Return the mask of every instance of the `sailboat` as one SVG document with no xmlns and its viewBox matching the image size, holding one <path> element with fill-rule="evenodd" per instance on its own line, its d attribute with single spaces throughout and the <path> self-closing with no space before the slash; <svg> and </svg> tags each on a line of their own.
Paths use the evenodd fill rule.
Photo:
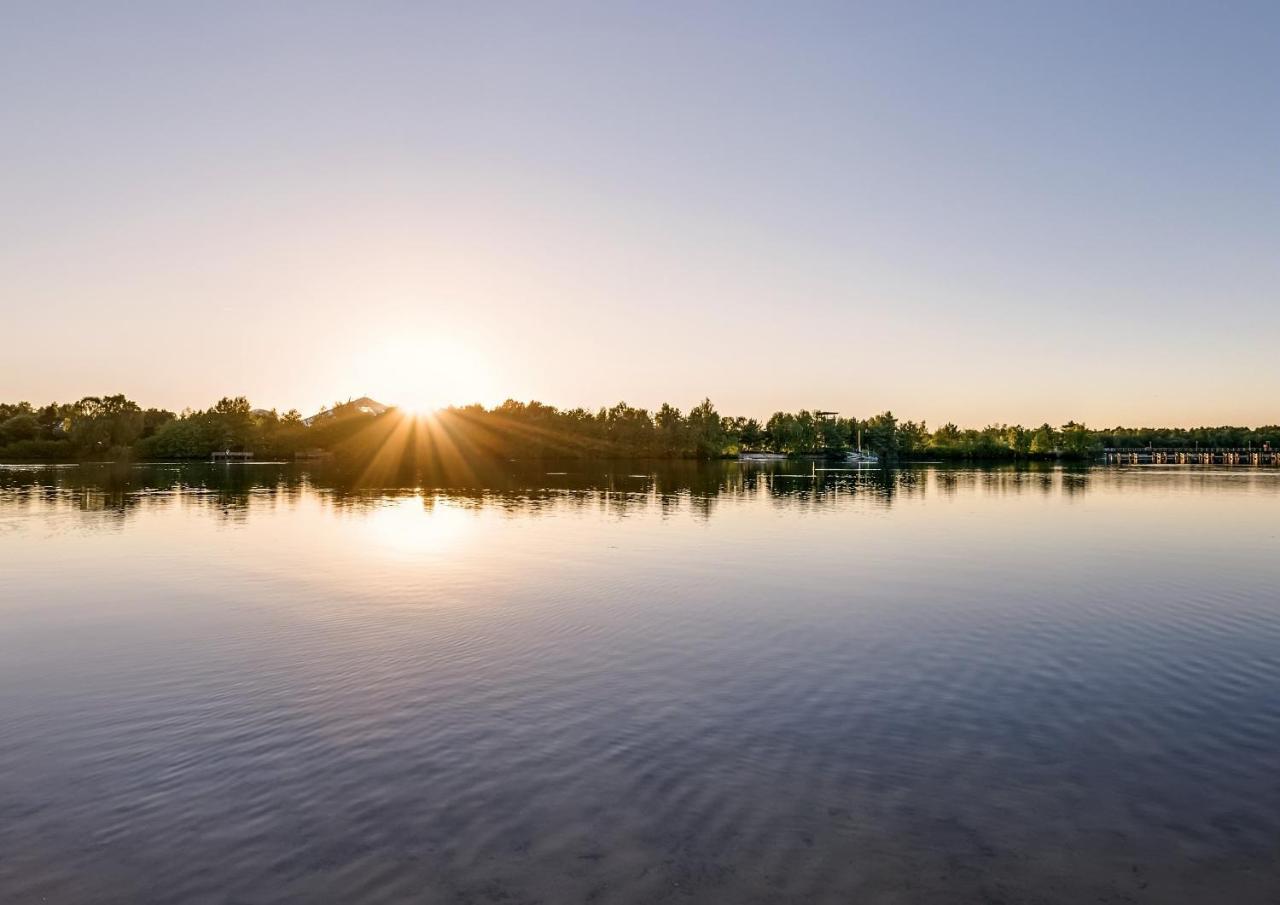
<svg viewBox="0 0 1280 905">
<path fill-rule="evenodd" d="M 846 456 L 846 462 L 850 464 L 861 465 L 878 465 L 880 461 L 879 457 L 873 452 L 865 451 L 862 447 L 862 436 L 860 428 L 857 435 L 857 449 L 849 452 Z"/>
</svg>

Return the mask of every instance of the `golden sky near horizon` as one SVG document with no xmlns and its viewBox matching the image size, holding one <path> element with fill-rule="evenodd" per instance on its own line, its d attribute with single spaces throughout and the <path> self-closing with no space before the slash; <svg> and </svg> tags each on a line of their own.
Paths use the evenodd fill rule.
<svg viewBox="0 0 1280 905">
<path fill-rule="evenodd" d="M 11 137 L 1 177 L 0 280 L 6 352 L 0 363 L 0 398 L 40 402 L 122 391 L 147 406 L 205 407 L 224 395 L 247 395 L 255 405 L 308 412 L 353 395 L 418 406 L 533 398 L 565 407 L 692 405 L 708 395 L 724 413 L 754 416 L 808 407 L 979 426 L 991 422 L 1183 425 L 1280 422 L 1274 357 L 1280 322 L 1278 59 L 1262 37 L 1278 14 L 1225 19 L 1208 10 L 1168 10 L 1157 22 L 1135 10 L 936 9 L 918 16 L 876 7 L 551 7 L 492 15 L 457 7 L 267 8 L 232 4 L 221 10 L 156 6 L 68 13 L 48 4 L 19 9 L 0 38 L 0 122 Z"/>
</svg>

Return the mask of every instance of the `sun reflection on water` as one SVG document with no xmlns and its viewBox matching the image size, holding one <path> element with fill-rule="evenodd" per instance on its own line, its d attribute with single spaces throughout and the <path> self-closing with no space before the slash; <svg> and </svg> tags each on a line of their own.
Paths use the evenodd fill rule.
<svg viewBox="0 0 1280 905">
<path fill-rule="evenodd" d="M 389 500 L 367 514 L 366 529 L 374 549 L 398 557 L 410 557 L 444 552 L 457 546 L 473 527 L 474 517 L 461 507 L 433 496 L 415 495 L 404 498 Z"/>
</svg>

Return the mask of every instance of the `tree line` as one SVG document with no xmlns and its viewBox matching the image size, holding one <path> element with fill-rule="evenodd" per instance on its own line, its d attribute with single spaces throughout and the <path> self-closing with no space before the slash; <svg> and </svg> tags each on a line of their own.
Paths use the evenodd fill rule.
<svg viewBox="0 0 1280 905">
<path fill-rule="evenodd" d="M 721 415 L 708 398 L 685 412 L 666 403 L 653 412 L 623 403 L 593 411 L 510 400 L 490 409 L 478 405 L 449 408 L 425 420 L 395 408 L 376 415 L 353 403 L 338 403 L 321 415 L 304 420 L 299 412 L 254 409 L 245 397 L 225 397 L 208 409 L 177 412 L 139 406 L 121 394 L 37 407 L 26 402 L 0 403 L 0 458 L 15 460 L 156 459 L 199 459 L 221 450 L 247 450 L 259 457 L 289 458 L 314 449 L 357 460 L 409 451 L 416 460 L 484 455 L 508 458 L 600 457 L 718 458 L 752 450 L 796 455 L 837 455 L 860 446 L 885 460 L 1010 461 L 1054 458 L 1089 459 L 1102 448 L 1280 446 L 1280 427 L 1126 428 L 1093 429 L 1073 421 L 1060 426 L 991 425 L 980 429 L 962 429 L 950 423 L 932 430 L 922 421 L 900 421 L 889 411 L 868 418 L 836 417 L 814 410 L 776 413 L 766 420 Z"/>
</svg>

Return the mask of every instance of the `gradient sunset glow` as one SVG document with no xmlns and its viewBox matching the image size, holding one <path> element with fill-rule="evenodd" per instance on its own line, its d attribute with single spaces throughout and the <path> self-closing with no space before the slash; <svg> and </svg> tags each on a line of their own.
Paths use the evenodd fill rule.
<svg viewBox="0 0 1280 905">
<path fill-rule="evenodd" d="M 1271 4 L 1224 16 L 1215 6 L 923 4 L 907 15 L 898 4 L 544 4 L 497 8 L 466 4 L 86 4 L 71 17 L 55 3 L 9 6 L 0 40 L 0 113 L 7 138 L 0 251 L 7 347 L 0 373 L 0 398 L 43 401 L 117 392 L 173 411 L 241 393 L 260 406 L 311 410 L 360 394 L 417 409 L 518 397 L 563 406 L 692 404 L 709 395 L 723 411 L 758 417 L 803 406 L 979 425 L 994 421 L 1173 424 L 1274 423 L 1280 275 L 1280 116 L 1275 116 L 1280 12 Z"/>
</svg>

